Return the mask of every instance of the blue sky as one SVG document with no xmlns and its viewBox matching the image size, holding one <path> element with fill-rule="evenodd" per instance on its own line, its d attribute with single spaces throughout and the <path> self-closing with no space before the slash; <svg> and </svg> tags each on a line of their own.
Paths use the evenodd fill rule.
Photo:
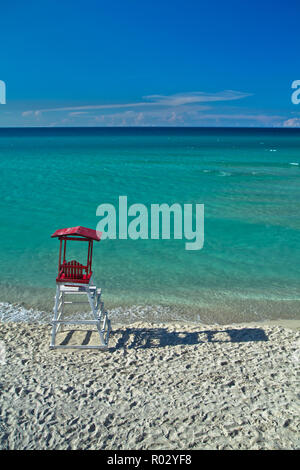
<svg viewBox="0 0 300 470">
<path fill-rule="evenodd" d="M 165 0 L 55 1 L 3 1 L 0 5 L 0 79 L 6 83 L 6 105 L 0 105 L 0 126 L 231 126 L 300 126 L 300 105 L 291 104 L 292 82 L 300 78 L 300 1 L 264 0 L 191 1 Z"/>
</svg>

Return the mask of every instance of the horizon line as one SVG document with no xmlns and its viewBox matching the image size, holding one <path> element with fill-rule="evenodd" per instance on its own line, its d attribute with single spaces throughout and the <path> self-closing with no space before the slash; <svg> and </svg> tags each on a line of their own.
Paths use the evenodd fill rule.
<svg viewBox="0 0 300 470">
<path fill-rule="evenodd" d="M 97 126 L 36 126 L 0 126 L 0 129 L 47 129 L 51 130 L 60 129 L 158 129 L 221 129 L 272 129 L 295 130 L 300 130 L 300 127 L 296 127 L 270 126 L 158 126 L 160 125 L 154 126 Z"/>
</svg>

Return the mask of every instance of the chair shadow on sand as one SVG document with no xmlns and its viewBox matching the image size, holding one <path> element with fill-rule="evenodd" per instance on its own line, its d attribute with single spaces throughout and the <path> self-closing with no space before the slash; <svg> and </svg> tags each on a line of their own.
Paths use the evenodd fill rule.
<svg viewBox="0 0 300 470">
<path fill-rule="evenodd" d="M 116 335 L 120 336 L 117 340 L 115 346 L 110 346 L 108 350 L 112 351 L 125 348 L 130 349 L 136 349 L 157 348 L 169 346 L 186 345 L 194 345 L 206 343 L 228 343 L 251 342 L 268 341 L 268 338 L 264 330 L 260 328 L 250 328 L 215 330 L 207 330 L 191 332 L 170 331 L 166 328 L 131 328 L 129 327 L 124 330 L 112 330 L 111 335 L 111 340 Z M 65 332 L 65 336 L 60 345 L 68 345 L 76 330 L 72 330 Z M 85 330 L 85 335 L 81 343 L 83 345 L 89 345 L 92 335 L 95 332 L 91 330 Z"/>
<path fill-rule="evenodd" d="M 187 332 L 169 331 L 165 328 L 152 328 L 148 329 L 128 328 L 124 331 L 122 331 L 121 336 L 118 340 L 116 346 L 112 348 L 114 350 L 126 347 L 129 349 L 137 348 L 135 349 L 155 348 L 180 345 L 195 345 L 205 343 L 246 342 L 268 341 L 268 337 L 263 329 L 257 328 L 228 329 L 220 330 L 207 330 L 191 332 Z"/>
<path fill-rule="evenodd" d="M 76 333 L 77 332 L 81 330 L 77 330 L 73 329 L 66 332 L 65 333 L 65 337 L 60 343 L 61 346 L 68 345 L 71 339 Z M 81 345 L 87 345 L 90 343 L 92 335 L 92 334 L 96 332 L 93 330 L 84 330 L 85 336 L 81 343 Z"/>
</svg>

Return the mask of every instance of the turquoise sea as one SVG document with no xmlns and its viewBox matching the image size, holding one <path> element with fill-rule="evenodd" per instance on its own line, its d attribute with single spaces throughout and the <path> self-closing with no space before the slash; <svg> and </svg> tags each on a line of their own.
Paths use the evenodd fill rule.
<svg viewBox="0 0 300 470">
<path fill-rule="evenodd" d="M 201 251 L 185 251 L 185 240 L 104 240 L 94 246 L 94 280 L 102 289 L 106 307 L 122 321 L 122 316 L 128 308 L 135 320 L 140 316 L 163 321 L 174 319 L 222 323 L 281 318 L 296 318 L 300 310 L 300 129 L 162 128 L 89 128 L 57 129 L 34 128 L 28 129 L 0 129 L 0 214 L 0 301 L 19 304 L 39 310 L 45 315 L 52 309 L 58 258 L 58 241 L 49 237 L 56 229 L 81 225 L 95 229 L 99 220 L 95 213 L 99 204 L 108 203 L 118 206 L 118 196 L 128 196 L 128 204 L 143 203 L 149 208 L 151 204 L 200 203 L 205 205 L 205 243 Z"/>
</svg>

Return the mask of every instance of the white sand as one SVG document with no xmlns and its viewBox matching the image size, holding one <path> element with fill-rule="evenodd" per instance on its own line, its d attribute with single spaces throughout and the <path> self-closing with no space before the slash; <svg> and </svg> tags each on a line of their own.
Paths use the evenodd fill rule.
<svg viewBox="0 0 300 470">
<path fill-rule="evenodd" d="M 1 398 L 0 449 L 255 449 L 296 449 L 300 448 L 299 429 L 299 400 L 297 377 L 300 361 L 300 337 L 297 325 L 286 322 L 285 326 L 273 324 L 214 326 L 170 324 L 166 325 L 138 323 L 127 327 L 113 327 L 109 351 L 49 350 L 50 326 L 20 323 L 0 323 L 0 341 Z M 71 342 L 85 337 L 85 332 L 72 336 Z M 59 340 L 66 338 L 66 334 L 62 333 Z"/>
</svg>

